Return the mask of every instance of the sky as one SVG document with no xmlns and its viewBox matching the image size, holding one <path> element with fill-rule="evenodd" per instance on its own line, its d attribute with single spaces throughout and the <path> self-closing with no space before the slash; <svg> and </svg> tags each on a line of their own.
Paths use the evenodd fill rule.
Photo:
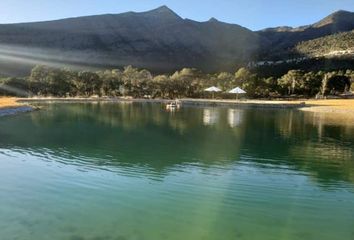
<svg viewBox="0 0 354 240">
<path fill-rule="evenodd" d="M 198 21 L 205 21 L 213 17 L 225 22 L 238 24 L 253 30 L 259 30 L 267 27 L 286 26 L 291 26 L 295 27 L 310 24 L 318 21 L 333 12 L 339 10 L 343 10 L 354 11 L 354 0 L 164 0 L 67 0 L 0 0 L 0 23 L 12 23 L 51 20 L 72 17 L 110 13 L 120 13 L 130 11 L 145 11 L 153 9 L 163 5 L 166 5 L 182 17 L 192 19 Z"/>
</svg>

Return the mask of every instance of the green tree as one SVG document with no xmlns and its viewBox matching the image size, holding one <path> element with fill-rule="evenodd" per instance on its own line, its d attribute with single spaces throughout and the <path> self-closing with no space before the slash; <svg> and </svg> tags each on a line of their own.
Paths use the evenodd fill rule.
<svg viewBox="0 0 354 240">
<path fill-rule="evenodd" d="M 73 80 L 73 85 L 74 85 L 76 89 L 77 95 L 86 96 L 91 96 L 96 94 L 100 95 L 101 82 L 98 74 L 92 72 L 84 71 L 80 71 L 82 72 L 78 72 L 78 73 Z"/>
<path fill-rule="evenodd" d="M 250 77 L 251 79 L 253 74 L 246 68 L 240 68 L 240 70 L 239 68 L 237 72 L 236 70 L 235 77 L 235 84 L 239 84 L 239 85 L 247 81 L 249 81 Z"/>
<path fill-rule="evenodd" d="M 281 77 L 278 81 L 278 83 L 281 88 L 286 90 L 288 95 L 295 94 L 296 90 L 300 89 L 301 83 L 302 85 L 303 75 L 304 74 L 302 71 L 298 70 L 290 70 L 288 73 Z"/>
</svg>

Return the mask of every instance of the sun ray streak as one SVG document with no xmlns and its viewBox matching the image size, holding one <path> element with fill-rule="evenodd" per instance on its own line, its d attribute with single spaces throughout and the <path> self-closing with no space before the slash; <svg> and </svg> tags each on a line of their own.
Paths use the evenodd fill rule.
<svg viewBox="0 0 354 240">
<path fill-rule="evenodd" d="M 15 87 L 9 86 L 5 84 L 1 84 L 0 86 L 0 90 L 3 90 L 12 94 L 14 94 L 18 96 L 22 96 L 27 97 L 29 96 L 29 93 L 25 91 Z"/>
</svg>

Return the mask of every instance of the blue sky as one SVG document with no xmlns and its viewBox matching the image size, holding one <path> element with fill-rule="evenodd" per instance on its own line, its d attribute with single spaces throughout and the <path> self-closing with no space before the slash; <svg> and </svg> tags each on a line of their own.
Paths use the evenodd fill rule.
<svg viewBox="0 0 354 240">
<path fill-rule="evenodd" d="M 283 25 L 292 26 L 298 26 L 312 23 L 339 9 L 345 10 L 354 11 L 354 0 L 165 0 L 127 0 L 123 1 L 119 0 L 0 0 L 0 23 L 7 23 L 50 20 L 70 17 L 109 13 L 119 13 L 129 11 L 144 11 L 152 9 L 162 5 L 166 5 L 184 18 L 188 18 L 199 21 L 205 21 L 212 17 L 214 17 L 222 21 L 239 24 L 253 30 Z"/>
</svg>

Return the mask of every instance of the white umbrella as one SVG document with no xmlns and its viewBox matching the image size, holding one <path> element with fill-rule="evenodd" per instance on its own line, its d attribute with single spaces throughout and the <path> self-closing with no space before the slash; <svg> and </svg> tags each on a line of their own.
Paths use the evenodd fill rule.
<svg viewBox="0 0 354 240">
<path fill-rule="evenodd" d="M 246 94 L 246 91 L 245 91 L 238 87 L 235 88 L 229 91 L 229 93 L 236 94 L 236 98 L 238 98 L 238 94 Z"/>
<path fill-rule="evenodd" d="M 212 92 L 213 94 L 213 99 L 214 97 L 214 93 L 216 92 L 221 92 L 222 90 L 214 86 L 211 87 L 206 89 L 203 91 Z"/>
<path fill-rule="evenodd" d="M 238 94 L 244 94 L 247 92 L 238 87 L 235 88 L 229 91 L 229 93 Z"/>
</svg>

